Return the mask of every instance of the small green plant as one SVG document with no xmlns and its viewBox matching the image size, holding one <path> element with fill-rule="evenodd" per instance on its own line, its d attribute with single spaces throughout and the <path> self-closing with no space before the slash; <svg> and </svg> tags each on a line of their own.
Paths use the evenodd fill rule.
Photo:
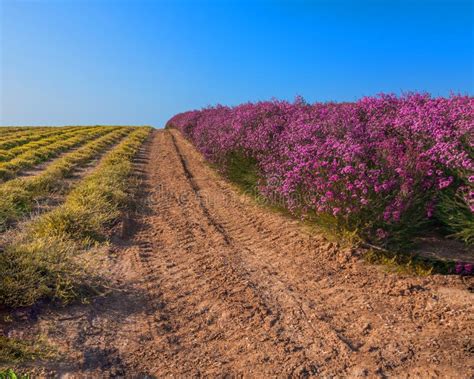
<svg viewBox="0 0 474 379">
<path fill-rule="evenodd" d="M 42 337 L 26 341 L 13 338 L 8 338 L 4 336 L 0 336 L 0 364 L 13 365 L 23 362 L 36 360 L 37 359 L 52 359 L 56 354 L 55 349 L 48 345 Z"/>
<path fill-rule="evenodd" d="M 16 372 L 12 369 L 7 369 L 9 370 L 1 371 L 0 372 L 0 379 L 29 379 L 30 377 L 29 375 L 25 375 L 14 373 Z"/>
<path fill-rule="evenodd" d="M 380 264 L 385 266 L 390 270 L 402 273 L 406 273 L 421 276 L 425 276 L 433 274 L 448 274 L 453 272 L 454 264 L 453 262 L 447 262 L 429 259 L 420 256 L 402 252 L 382 249 L 375 247 L 368 246 L 368 248 L 364 255 L 364 259 L 368 262 L 374 264 Z"/>
</svg>

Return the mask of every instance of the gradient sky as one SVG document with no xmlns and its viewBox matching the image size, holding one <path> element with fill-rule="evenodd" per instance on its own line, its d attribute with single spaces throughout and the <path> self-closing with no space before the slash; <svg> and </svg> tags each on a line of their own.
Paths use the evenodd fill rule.
<svg viewBox="0 0 474 379">
<path fill-rule="evenodd" d="M 466 0 L 410 0 L 218 1 L 63 0 L 57 1 L 42 0 L 28 1 L 0 0 L 0 125 L 145 124 L 161 127 L 175 113 L 216 103 L 233 104 L 275 97 L 292 100 L 298 94 L 311 102 L 332 100 L 345 101 L 383 92 L 425 91 L 447 97 L 451 92 L 474 95 L 474 59 L 473 47 L 474 3 Z"/>
</svg>

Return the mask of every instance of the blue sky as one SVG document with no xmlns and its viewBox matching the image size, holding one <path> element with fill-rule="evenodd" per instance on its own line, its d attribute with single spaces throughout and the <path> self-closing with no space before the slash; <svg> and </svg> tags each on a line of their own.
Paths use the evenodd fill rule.
<svg viewBox="0 0 474 379">
<path fill-rule="evenodd" d="M 309 101 L 348 101 L 382 92 L 425 91 L 446 97 L 452 92 L 474 95 L 474 58 L 473 47 L 474 3 L 466 0 L 361 0 L 229 1 L 50 0 L 23 1 L 0 0 L 0 125 L 145 124 L 160 127 L 175 113 L 216 103 L 231 104 L 273 98 L 291 99 L 300 94 Z"/>
</svg>

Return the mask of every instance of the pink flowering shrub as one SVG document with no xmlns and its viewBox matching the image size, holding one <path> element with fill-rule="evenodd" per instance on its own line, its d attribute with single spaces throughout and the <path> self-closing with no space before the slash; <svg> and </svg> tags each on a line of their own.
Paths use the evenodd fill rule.
<svg viewBox="0 0 474 379">
<path fill-rule="evenodd" d="M 243 104 L 235 107 L 218 106 L 179 114 L 173 117 L 166 126 L 178 128 L 210 160 L 226 171 L 230 157 L 238 155 L 256 162 L 260 178 L 259 191 L 271 199 L 280 199 L 289 210 L 303 217 L 330 220 L 335 227 L 353 232 L 370 241 L 381 243 L 391 240 L 405 240 L 434 220 L 445 225 L 449 231 L 467 242 L 474 242 L 474 154 L 472 134 L 474 130 L 474 98 L 467 96 L 453 96 L 449 98 L 433 98 L 425 94 L 411 94 L 400 97 L 387 95 L 364 98 L 354 103 L 324 103 L 308 104 L 298 97 L 295 102 L 273 101 Z"/>
</svg>

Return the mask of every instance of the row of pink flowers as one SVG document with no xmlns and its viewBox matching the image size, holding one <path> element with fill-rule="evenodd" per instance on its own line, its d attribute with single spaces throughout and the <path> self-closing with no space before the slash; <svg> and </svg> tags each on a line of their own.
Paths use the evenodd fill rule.
<svg viewBox="0 0 474 379">
<path fill-rule="evenodd" d="M 371 240 L 383 240 L 399 231 L 433 218 L 442 191 L 459 191 L 467 207 L 474 213 L 474 161 L 473 156 L 474 98 L 467 96 L 453 96 L 449 98 L 434 98 L 426 94 L 409 94 L 404 96 L 386 95 L 365 98 L 353 103 L 321 103 L 309 104 L 299 97 L 293 103 L 277 100 L 243 104 L 235 107 L 217 106 L 178 114 L 168 122 L 168 126 L 177 128 L 210 160 L 225 169 L 230 155 L 239 154 L 256 161 L 261 175 L 260 189 L 263 194 L 283 198 L 288 209 L 305 217 L 321 214 L 329 215 L 346 228 L 360 231 Z"/>
</svg>

